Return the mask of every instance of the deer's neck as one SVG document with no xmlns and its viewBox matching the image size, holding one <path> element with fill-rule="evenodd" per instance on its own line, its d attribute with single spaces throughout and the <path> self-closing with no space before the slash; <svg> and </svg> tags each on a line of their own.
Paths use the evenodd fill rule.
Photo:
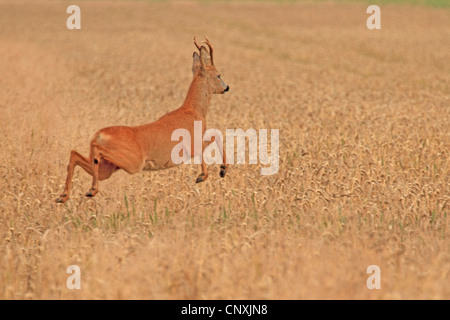
<svg viewBox="0 0 450 320">
<path fill-rule="evenodd" d="M 211 98 L 211 94 L 207 87 L 207 81 L 205 77 L 196 75 L 194 78 L 190 86 L 185 100 L 183 106 L 187 108 L 192 109 L 202 118 L 206 118 L 207 113 Z"/>
</svg>

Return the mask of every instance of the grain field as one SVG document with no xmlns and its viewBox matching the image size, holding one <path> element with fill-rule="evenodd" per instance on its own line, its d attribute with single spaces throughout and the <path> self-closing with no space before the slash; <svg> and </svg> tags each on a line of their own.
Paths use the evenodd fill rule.
<svg viewBox="0 0 450 320">
<path fill-rule="evenodd" d="M 81 8 L 81 30 L 69 30 L 66 26 L 68 1 L 26 1 L 0 0 L 0 299 L 450 299 L 450 249 L 449 232 L 450 184 L 449 163 L 450 141 L 450 9 L 433 6 L 384 3 L 381 7 L 381 30 L 369 30 L 366 26 L 366 2 L 258 2 L 70 1 Z M 100 184 L 100 193 L 92 199 L 84 196 L 93 179 L 79 167 L 75 170 L 71 198 L 63 205 L 54 201 L 63 190 L 70 150 L 89 153 L 89 139 L 96 130 L 110 125 L 138 125 L 153 121 L 182 104 L 190 83 L 194 35 L 208 36 L 215 48 L 215 62 L 230 90 L 227 94 L 214 96 L 208 112 L 208 127 L 220 129 L 279 129 L 279 170 L 275 175 L 261 176 L 262 163 L 231 165 L 225 178 L 219 178 L 219 165 L 209 165 L 209 178 L 199 185 L 194 182 L 200 171 L 200 165 L 182 165 L 168 170 L 130 175 L 121 170 Z M 80 266 L 82 290 L 69 290 L 66 285 L 68 265 Z M 381 289 L 367 289 L 368 267 L 377 264 L 381 271 Z"/>
</svg>

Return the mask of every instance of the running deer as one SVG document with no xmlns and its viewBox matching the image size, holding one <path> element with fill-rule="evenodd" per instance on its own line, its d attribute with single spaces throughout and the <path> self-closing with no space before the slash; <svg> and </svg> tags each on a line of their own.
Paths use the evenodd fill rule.
<svg viewBox="0 0 450 320">
<path fill-rule="evenodd" d="M 171 158 L 171 151 L 177 142 L 171 141 L 171 136 L 173 131 L 180 128 L 187 129 L 192 137 L 194 133 L 194 121 L 202 121 L 202 137 L 206 130 L 206 118 L 212 94 L 223 94 L 229 90 L 229 86 L 223 82 L 219 72 L 214 65 L 213 54 L 213 48 L 208 39 L 202 42 L 208 46 L 209 50 L 203 45 L 199 45 L 194 36 L 194 43 L 199 52 L 194 52 L 192 69 L 193 78 L 184 102 L 179 108 L 165 115 L 156 121 L 145 125 L 131 127 L 125 126 L 114 126 L 101 129 L 94 134 L 90 142 L 90 155 L 86 158 L 74 150 L 71 151 L 69 163 L 67 169 L 67 176 L 64 191 L 55 201 L 62 204 L 69 199 L 74 169 L 78 165 L 93 177 L 92 186 L 85 196 L 92 197 L 98 193 L 98 182 L 109 178 L 115 171 L 122 169 L 131 174 L 137 173 L 143 170 L 160 170 L 175 166 Z M 208 176 L 207 167 L 201 153 L 201 174 L 196 178 L 196 183 L 205 181 Z M 220 177 L 224 177 L 228 168 L 226 161 L 225 150 L 222 150 L 223 163 L 220 170 Z M 214 139 L 210 141 L 202 141 L 202 152 Z M 194 150 L 194 144 L 192 140 L 190 150 Z M 198 154 L 190 154 L 191 158 Z"/>
</svg>

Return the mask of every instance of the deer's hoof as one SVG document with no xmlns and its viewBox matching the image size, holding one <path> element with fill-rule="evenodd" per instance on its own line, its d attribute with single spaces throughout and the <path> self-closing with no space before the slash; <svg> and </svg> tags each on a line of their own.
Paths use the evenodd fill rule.
<svg viewBox="0 0 450 320">
<path fill-rule="evenodd" d="M 94 197 L 98 192 L 99 191 L 93 188 L 92 188 L 86 193 L 86 197 Z"/>
<path fill-rule="evenodd" d="M 196 182 L 197 183 L 204 182 L 202 181 L 206 180 L 206 177 L 204 177 L 205 175 L 206 174 L 202 173 L 197 177 Z"/>
<path fill-rule="evenodd" d="M 226 174 L 227 170 L 226 166 L 225 165 L 221 165 L 220 176 L 222 178 L 224 178 Z"/>
<path fill-rule="evenodd" d="M 66 202 L 68 198 L 67 194 L 63 193 L 65 194 L 61 194 L 55 201 L 57 203 L 62 203 Z"/>
</svg>

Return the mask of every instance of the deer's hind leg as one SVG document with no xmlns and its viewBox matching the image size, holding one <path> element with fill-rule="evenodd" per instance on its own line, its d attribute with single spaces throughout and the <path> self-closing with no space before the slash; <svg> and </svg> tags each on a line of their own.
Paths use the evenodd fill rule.
<svg viewBox="0 0 450 320">
<path fill-rule="evenodd" d="M 95 157 L 92 157 L 92 173 L 93 179 L 92 186 L 86 194 L 87 197 L 94 197 L 98 192 L 98 186 L 99 170 L 100 162 L 102 159 L 100 155 L 99 155 Z"/>
<path fill-rule="evenodd" d="M 74 170 L 77 165 L 81 166 L 85 171 L 92 175 L 92 169 L 91 162 L 85 157 L 80 154 L 76 151 L 72 149 L 70 156 L 69 163 L 67 167 L 67 174 L 65 186 L 63 193 L 56 199 L 56 203 L 63 203 L 67 201 L 69 197 L 72 186 L 72 179 Z"/>
<path fill-rule="evenodd" d="M 98 192 L 98 181 L 104 180 L 109 178 L 112 174 L 114 172 L 120 168 L 106 159 L 105 159 L 101 151 L 101 147 L 95 144 L 91 144 L 91 157 L 89 165 L 90 165 L 90 173 L 93 178 L 92 186 L 86 194 L 87 197 L 91 197 L 95 196 Z"/>
<path fill-rule="evenodd" d="M 93 163 L 93 159 L 92 154 L 87 158 L 83 156 L 76 151 L 72 149 L 69 162 L 67 169 L 67 176 L 64 190 L 62 194 L 55 200 L 58 203 L 63 203 L 67 201 L 69 197 L 72 186 L 72 180 L 75 167 L 78 165 L 84 169 L 89 175 L 94 176 Z M 97 168 L 97 179 L 101 181 L 106 179 L 110 177 L 112 173 L 119 169 L 118 167 L 111 163 L 105 160 L 102 160 Z M 94 195 L 97 193 L 96 191 Z"/>
</svg>

